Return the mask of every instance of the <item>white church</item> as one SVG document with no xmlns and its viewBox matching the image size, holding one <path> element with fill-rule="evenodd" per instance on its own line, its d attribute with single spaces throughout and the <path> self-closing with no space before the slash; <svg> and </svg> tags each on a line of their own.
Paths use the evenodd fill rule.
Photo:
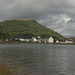
<svg viewBox="0 0 75 75">
<path fill-rule="evenodd" d="M 48 40 L 48 43 L 54 43 L 54 39 L 51 35 Z"/>
</svg>

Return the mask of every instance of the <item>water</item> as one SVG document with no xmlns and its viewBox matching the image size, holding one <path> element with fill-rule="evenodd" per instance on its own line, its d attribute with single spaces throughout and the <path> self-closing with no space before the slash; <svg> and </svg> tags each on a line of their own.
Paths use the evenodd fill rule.
<svg viewBox="0 0 75 75">
<path fill-rule="evenodd" d="M 12 71 L 14 71 L 14 75 L 75 75 L 75 45 L 62 45 L 46 44 L 28 44 L 21 43 L 17 44 L 0 44 L 0 61 L 2 61 L 4 63 L 10 65 L 8 66 L 12 66 Z"/>
</svg>

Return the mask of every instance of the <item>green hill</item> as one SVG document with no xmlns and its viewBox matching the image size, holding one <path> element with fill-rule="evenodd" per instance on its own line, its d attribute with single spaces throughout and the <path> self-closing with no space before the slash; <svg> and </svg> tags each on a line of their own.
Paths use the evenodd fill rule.
<svg viewBox="0 0 75 75">
<path fill-rule="evenodd" d="M 26 19 L 22 20 L 8 20 L 1 22 L 0 23 L 0 39 L 12 38 L 21 37 L 30 38 L 34 36 L 38 36 L 38 35 L 42 37 L 47 37 L 52 36 L 56 38 L 61 38 L 59 39 L 65 38 L 63 36 L 56 32 L 42 25 L 41 25 L 35 21 L 30 19 Z"/>
</svg>

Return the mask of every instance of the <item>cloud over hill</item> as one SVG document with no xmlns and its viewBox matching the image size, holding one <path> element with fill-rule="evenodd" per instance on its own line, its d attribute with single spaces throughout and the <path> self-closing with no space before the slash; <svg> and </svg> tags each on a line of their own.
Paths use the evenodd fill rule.
<svg viewBox="0 0 75 75">
<path fill-rule="evenodd" d="M 0 0 L 0 8 L 1 6 L 0 11 L 0 21 L 2 21 L 8 19 L 33 19 L 37 21 L 43 25 L 44 25 L 51 28 L 55 30 L 63 35 L 67 36 L 71 35 L 71 36 L 75 35 L 74 31 L 75 29 L 75 20 L 72 19 L 75 19 L 75 1 L 73 0 Z"/>
</svg>

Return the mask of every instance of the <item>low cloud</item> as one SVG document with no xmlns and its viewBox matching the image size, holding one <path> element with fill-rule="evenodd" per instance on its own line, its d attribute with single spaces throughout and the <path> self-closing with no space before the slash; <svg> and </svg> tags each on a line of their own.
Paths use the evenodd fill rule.
<svg viewBox="0 0 75 75">
<path fill-rule="evenodd" d="M 73 0 L 58 0 L 60 1 L 56 0 L 0 0 L 0 8 L 1 6 L 0 11 L 0 21 L 3 21 L 9 19 L 33 19 L 37 21 L 41 24 L 50 28 L 62 34 L 62 35 L 73 36 L 75 35 L 74 33 L 75 27 L 75 1 Z"/>
</svg>

